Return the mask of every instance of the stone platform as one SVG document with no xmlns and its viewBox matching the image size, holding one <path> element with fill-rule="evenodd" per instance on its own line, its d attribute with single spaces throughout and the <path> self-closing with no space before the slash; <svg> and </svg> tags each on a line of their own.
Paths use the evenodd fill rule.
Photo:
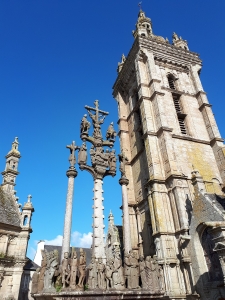
<svg viewBox="0 0 225 300">
<path fill-rule="evenodd" d="M 89 300 L 93 299 L 98 300 L 123 300 L 121 299 L 129 300 L 144 299 L 142 300 L 153 299 L 158 299 L 162 300 L 171 299 L 191 299 L 189 300 L 195 299 L 199 299 L 197 295 L 180 295 L 171 297 L 167 295 L 158 294 L 154 293 L 154 294 L 148 291 L 98 291 L 94 290 L 96 291 L 78 291 L 70 292 L 48 293 L 36 294 L 32 296 L 36 300 Z"/>
</svg>

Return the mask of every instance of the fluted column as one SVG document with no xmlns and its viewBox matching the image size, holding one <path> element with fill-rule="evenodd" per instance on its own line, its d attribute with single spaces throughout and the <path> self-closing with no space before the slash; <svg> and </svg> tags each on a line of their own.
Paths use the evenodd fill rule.
<svg viewBox="0 0 225 300">
<path fill-rule="evenodd" d="M 123 231 L 124 237 L 124 249 L 125 253 L 129 253 L 129 252 L 131 249 L 131 243 L 130 228 L 129 209 L 128 205 L 127 188 L 128 183 L 129 185 L 129 180 L 124 176 L 123 175 L 121 179 L 120 177 L 119 184 L 121 185 L 122 189 L 122 193 L 123 211 L 123 223 L 124 233 Z"/>
<path fill-rule="evenodd" d="M 72 208 L 73 202 L 74 184 L 74 180 L 77 175 L 77 172 L 75 168 L 71 166 L 66 173 L 66 174 L 68 178 L 68 189 L 67 193 L 66 206 L 64 223 L 64 227 L 63 238 L 62 249 L 61 260 L 63 259 L 65 251 L 69 253 L 70 247 L 71 225 L 72 227 Z"/>
</svg>

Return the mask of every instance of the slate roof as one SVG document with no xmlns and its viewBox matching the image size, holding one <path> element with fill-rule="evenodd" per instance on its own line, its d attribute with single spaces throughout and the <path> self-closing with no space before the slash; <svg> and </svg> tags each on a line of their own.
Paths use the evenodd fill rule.
<svg viewBox="0 0 225 300">
<path fill-rule="evenodd" d="M 27 270 L 34 271 L 39 267 L 41 266 L 39 266 L 34 262 L 28 258 L 28 259 L 24 267 L 23 266 L 23 270 Z"/>
<path fill-rule="evenodd" d="M 11 194 L 4 191 L 1 185 L 0 188 L 0 222 L 3 223 L 20 227 L 20 216 L 16 201 L 15 200 Z"/>
<path fill-rule="evenodd" d="M 217 195 L 218 194 L 207 194 L 208 197 L 213 201 L 214 201 L 214 203 L 221 211 L 225 210 L 225 197 Z"/>
<path fill-rule="evenodd" d="M 54 250 L 58 250 L 59 256 L 60 258 L 61 256 L 61 252 L 62 246 L 45 245 L 44 244 L 44 249 L 48 251 L 49 252 Z M 88 266 L 91 260 L 92 253 L 92 249 L 90 248 L 83 248 L 83 249 L 86 254 L 86 263 Z M 75 247 L 76 252 L 77 252 L 79 258 L 79 253 L 80 247 Z M 72 247 L 70 247 L 70 254 L 72 251 Z"/>
</svg>

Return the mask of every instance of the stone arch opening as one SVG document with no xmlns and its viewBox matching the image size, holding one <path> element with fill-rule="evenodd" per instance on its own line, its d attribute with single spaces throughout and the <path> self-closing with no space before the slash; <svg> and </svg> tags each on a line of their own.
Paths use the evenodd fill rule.
<svg viewBox="0 0 225 300">
<path fill-rule="evenodd" d="M 213 241 L 213 237 L 210 231 L 210 227 L 206 227 L 202 234 L 202 237 L 201 242 L 204 254 L 204 256 L 208 271 L 209 281 L 219 281 L 223 280 L 223 275 L 220 262 L 219 257 L 216 251 L 214 251 L 215 246 L 215 242 Z"/>
</svg>

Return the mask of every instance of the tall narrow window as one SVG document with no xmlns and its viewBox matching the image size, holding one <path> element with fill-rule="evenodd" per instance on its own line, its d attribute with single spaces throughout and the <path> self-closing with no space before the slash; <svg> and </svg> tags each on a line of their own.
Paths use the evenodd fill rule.
<svg viewBox="0 0 225 300">
<path fill-rule="evenodd" d="M 173 76 L 172 75 L 168 75 L 168 80 L 169 86 L 170 88 L 175 90 L 176 89 L 175 86 L 175 80 Z"/>
<path fill-rule="evenodd" d="M 187 134 L 186 126 L 185 123 L 185 119 L 186 115 L 182 113 L 180 105 L 179 96 L 174 94 L 172 94 L 174 104 L 177 114 L 179 124 L 181 133 L 185 135 Z"/>
</svg>

